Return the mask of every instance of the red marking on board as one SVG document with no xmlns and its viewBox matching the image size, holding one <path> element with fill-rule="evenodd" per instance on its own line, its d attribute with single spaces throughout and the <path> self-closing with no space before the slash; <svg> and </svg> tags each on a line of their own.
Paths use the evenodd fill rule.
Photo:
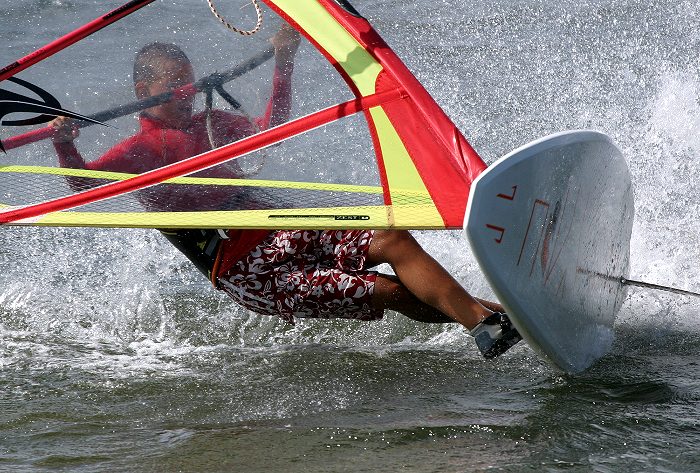
<svg viewBox="0 0 700 473">
<path fill-rule="evenodd" d="M 533 221 L 534 215 L 537 205 L 541 205 L 547 208 L 547 214 L 545 215 L 545 219 L 547 218 L 549 211 L 549 206 L 550 204 L 537 198 L 533 204 L 530 218 L 522 244 L 521 249 L 518 260 L 516 265 L 519 265 L 521 261 L 527 240 Z M 537 248 L 534 255 L 536 255 L 539 250 L 539 247 L 542 241 L 542 233 L 541 231 Z M 543 227 L 542 231 L 545 229 Z M 534 266 L 534 259 L 533 264 Z"/>
<path fill-rule="evenodd" d="M 537 256 L 540 252 L 540 248 L 543 247 L 542 252 L 545 253 L 544 244 L 546 243 L 547 231 L 547 224 L 541 226 L 540 233 L 537 246 L 533 255 L 532 261 L 531 268 L 529 275 L 532 276 L 537 260 Z M 546 204 L 547 210 L 544 219 L 546 223 L 549 219 L 549 204 Z M 539 203 L 544 203 L 540 200 Z M 538 203 L 536 200 L 535 205 Z"/>
<path fill-rule="evenodd" d="M 512 201 L 514 199 L 516 192 L 517 188 L 517 184 L 516 186 L 512 186 L 512 194 L 510 195 L 505 194 L 501 193 L 497 194 L 497 197 Z"/>
<path fill-rule="evenodd" d="M 500 233 L 500 235 L 498 238 L 494 238 L 495 241 L 499 244 L 502 242 L 505 231 L 505 228 L 489 224 L 486 224 L 486 227 L 490 229 L 494 230 Z"/>
<path fill-rule="evenodd" d="M 564 286 L 565 278 L 566 274 L 564 273 L 561 278 L 556 290 L 555 295 L 555 296 L 559 295 Z"/>
<path fill-rule="evenodd" d="M 546 285 L 549 279 L 552 274 L 562 252 L 566 245 L 566 243 L 569 239 L 574 222 L 574 219 L 578 205 L 578 199 L 574 198 L 575 202 L 573 212 L 569 221 L 569 227 L 562 239 L 562 231 L 563 225 L 559 224 L 555 239 L 554 246 L 558 246 L 558 251 L 552 261 L 545 273 L 544 283 Z M 559 218 L 563 220 L 567 210 L 569 209 L 569 188 L 567 191 Z"/>
<path fill-rule="evenodd" d="M 550 252 L 550 245 L 551 241 L 554 236 L 554 229 L 556 225 L 557 234 L 562 225 L 557 225 L 558 222 L 561 218 L 561 211 L 560 200 L 555 205 L 554 212 L 546 225 L 545 234 L 541 256 L 541 267 L 543 275 L 545 275 L 545 284 L 546 282 L 546 275 Z"/>
</svg>

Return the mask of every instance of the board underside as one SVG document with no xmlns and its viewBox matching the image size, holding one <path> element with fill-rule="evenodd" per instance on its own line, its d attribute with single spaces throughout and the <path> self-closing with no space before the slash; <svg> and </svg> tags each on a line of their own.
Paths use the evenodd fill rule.
<svg viewBox="0 0 700 473">
<path fill-rule="evenodd" d="M 613 341 L 613 323 L 627 292 L 620 278 L 627 277 L 629 269 L 629 248 L 634 212 L 632 186 L 627 165 L 620 152 L 605 134 L 589 131 L 571 131 L 553 135 L 523 146 L 497 161 L 476 180 L 472 188 L 465 220 L 465 229 L 474 254 L 499 300 L 507 310 L 512 321 L 531 347 L 560 369 L 572 373 L 583 371 L 609 351 Z"/>
</svg>

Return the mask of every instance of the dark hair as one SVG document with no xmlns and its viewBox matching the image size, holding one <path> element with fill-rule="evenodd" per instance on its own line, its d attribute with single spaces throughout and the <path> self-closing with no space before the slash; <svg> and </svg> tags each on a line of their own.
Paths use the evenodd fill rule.
<svg viewBox="0 0 700 473">
<path fill-rule="evenodd" d="M 136 55 L 134 63 L 133 76 L 133 80 L 134 84 L 142 81 L 151 82 L 157 79 L 160 74 L 158 70 L 159 61 L 164 60 L 173 60 L 185 63 L 190 63 L 189 59 L 183 51 L 177 45 L 169 43 L 154 42 L 144 46 Z"/>
</svg>

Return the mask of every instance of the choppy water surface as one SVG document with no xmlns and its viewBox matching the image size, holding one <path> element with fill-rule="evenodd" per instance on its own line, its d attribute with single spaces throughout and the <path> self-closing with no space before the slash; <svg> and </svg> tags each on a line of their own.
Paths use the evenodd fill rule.
<svg viewBox="0 0 700 473">
<path fill-rule="evenodd" d="M 7 228 L 0 235 L 0 471 L 432 471 L 694 471 L 700 463 L 700 329 L 697 300 L 633 289 L 618 319 L 614 351 L 582 376 L 564 376 L 542 363 L 524 343 L 496 361 L 481 360 L 463 329 L 419 325 L 392 313 L 378 323 L 304 321 L 295 327 L 244 312 L 216 292 L 154 231 Z M 609 133 L 623 149 L 634 177 L 637 211 L 632 243 L 632 277 L 698 290 L 698 172 L 700 165 L 699 45 L 700 8 L 695 1 L 653 0 L 602 0 L 578 2 L 543 0 L 481 2 L 441 1 L 355 0 L 356 6 L 373 22 L 489 162 L 520 145 L 545 134 L 572 128 L 595 128 Z M 25 17 L 39 14 L 51 20 L 46 32 L 27 32 L 47 41 L 64 31 L 60 25 L 89 19 L 105 8 L 103 1 L 30 1 L 0 5 L 0 36 L 6 44 L 3 64 L 26 52 Z M 420 232 L 416 237 L 474 293 L 488 297 L 489 291 L 459 232 Z"/>
</svg>

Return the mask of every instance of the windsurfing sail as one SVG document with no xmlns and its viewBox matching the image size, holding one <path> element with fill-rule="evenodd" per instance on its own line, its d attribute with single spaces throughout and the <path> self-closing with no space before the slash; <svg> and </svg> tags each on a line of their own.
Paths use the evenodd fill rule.
<svg viewBox="0 0 700 473">
<path fill-rule="evenodd" d="M 0 155 L 0 224 L 168 228 L 360 228 L 461 229 L 471 183 L 486 167 L 467 140 L 365 18 L 345 0 L 265 0 L 263 28 L 253 36 L 236 36 L 213 17 L 206 2 L 141 0 L 122 5 L 46 46 L 32 37 L 36 51 L 0 70 L 0 141 L 6 153 Z M 87 117 L 101 124 L 75 120 L 81 136 L 54 144 L 48 121 L 58 115 Z M 275 56 L 269 42 L 290 41 L 287 26 L 303 35 L 292 67 L 282 54 Z M 254 21 L 254 13 L 244 0 L 229 3 L 222 13 L 231 24 L 246 25 Z M 29 23 L 18 4 L 10 13 Z M 187 115 L 180 123 L 169 117 Z"/>
</svg>

